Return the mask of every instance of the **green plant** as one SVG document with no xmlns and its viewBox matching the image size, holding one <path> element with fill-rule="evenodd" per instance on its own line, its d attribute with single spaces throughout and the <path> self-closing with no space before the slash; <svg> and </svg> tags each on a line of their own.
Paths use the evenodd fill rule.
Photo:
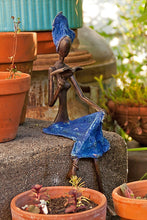
<svg viewBox="0 0 147 220">
<path fill-rule="evenodd" d="M 72 184 L 73 189 L 70 190 L 68 194 L 69 194 L 67 202 L 68 207 L 65 209 L 65 213 L 77 212 L 77 211 L 81 210 L 85 210 L 86 208 L 84 202 L 89 202 L 89 199 L 83 196 L 82 195 L 81 187 L 84 187 L 85 183 L 80 181 L 82 180 L 79 176 L 79 178 L 76 176 L 72 176 L 69 182 L 70 183 Z"/>
<path fill-rule="evenodd" d="M 116 85 L 112 90 L 108 88 L 104 88 L 102 80 L 103 80 L 103 76 L 102 75 L 98 78 L 99 77 L 95 77 L 95 78 L 99 85 L 100 89 L 102 93 L 102 96 L 100 100 L 100 103 L 104 109 L 107 109 L 107 105 L 106 104 L 108 100 L 111 100 L 115 102 L 115 103 L 131 105 L 133 104 L 146 106 L 147 104 L 147 87 L 144 82 L 146 81 L 145 77 L 137 76 L 135 77 L 130 81 L 126 78 L 125 73 L 119 73 L 119 74 L 112 76 L 117 80 L 119 80 L 120 85 Z"/>
<path fill-rule="evenodd" d="M 125 183 L 121 185 L 120 188 L 121 191 L 124 197 L 132 199 L 147 199 L 147 194 L 142 197 L 140 196 L 135 196 L 133 191 L 128 187 L 126 183 Z"/>
<path fill-rule="evenodd" d="M 113 91 L 109 89 L 105 94 L 109 98 L 118 103 L 124 103 L 128 104 L 128 103 L 132 104 L 136 103 L 136 105 L 147 105 L 147 82 L 146 59 L 146 48 L 147 40 L 146 35 L 147 25 L 146 27 L 147 21 L 147 5 L 146 0 L 142 0 L 138 1 L 134 0 L 125 0 L 125 5 L 124 2 L 118 4 L 118 1 L 116 0 L 116 6 L 118 7 L 119 13 L 118 25 L 116 26 L 113 20 L 109 20 L 107 25 L 111 26 L 114 31 L 115 31 L 115 35 L 106 34 L 103 28 L 99 33 L 109 40 L 110 46 L 111 44 L 111 40 L 118 39 L 118 43 L 116 46 L 112 46 L 111 47 L 116 55 L 117 59 L 117 66 L 118 74 L 115 76 L 113 76 L 116 80 L 117 85 Z M 100 87 L 101 87 L 99 79 L 95 79 L 99 82 Z M 106 107 L 104 101 L 103 103 L 104 107 Z M 103 97 L 105 102 L 104 95 Z"/>
<path fill-rule="evenodd" d="M 17 35 L 20 31 L 19 25 L 20 23 L 20 18 L 16 18 L 18 19 L 15 21 L 15 17 L 13 16 L 11 16 L 12 21 L 13 19 L 14 31 L 14 36 L 13 51 L 13 55 L 9 57 L 9 58 L 11 62 L 9 70 L 10 74 L 10 77 L 8 78 L 15 78 L 17 70 L 17 68 L 15 64 L 15 59 L 17 47 Z"/>
<path fill-rule="evenodd" d="M 29 204 L 27 204 L 21 208 L 23 209 L 23 210 L 34 213 L 41 214 L 41 213 L 48 214 L 47 205 L 47 204 L 49 200 L 49 194 L 48 196 L 47 191 L 46 189 L 42 189 L 42 185 L 37 184 L 32 187 L 31 192 L 32 192 L 29 197 Z"/>
<path fill-rule="evenodd" d="M 115 103 L 120 104 L 124 104 L 130 106 L 135 106 L 133 105 L 140 106 L 147 106 L 147 87 L 145 87 L 143 83 L 142 81 L 141 83 L 137 76 L 131 83 L 128 83 L 126 79 L 125 78 L 124 74 L 118 74 L 113 77 L 120 80 L 122 87 L 118 86 L 119 85 L 114 86 L 113 90 L 112 90 L 108 88 L 104 88 L 103 82 L 103 78 L 102 74 L 99 78 L 95 76 L 96 81 L 97 81 L 101 91 L 101 96 L 99 101 L 99 105 L 103 108 L 105 109 L 108 114 L 105 120 L 104 119 L 104 124 L 103 128 L 106 130 L 113 131 L 117 132 L 120 135 L 127 141 L 131 140 L 131 137 L 118 125 L 116 121 L 114 121 L 109 113 L 109 110 L 107 106 L 107 101 L 111 100 Z M 128 149 L 128 151 L 135 151 L 138 149 Z M 146 151 L 146 148 L 141 149 Z M 137 150 L 141 150 L 140 148 Z"/>
<path fill-rule="evenodd" d="M 119 16 L 118 25 L 114 24 L 114 20 L 109 20 L 107 25 L 112 27 L 115 34 L 107 34 L 103 29 L 98 32 L 105 37 L 109 41 L 110 45 L 113 40 L 118 40 L 118 44 L 115 46 L 111 46 L 112 49 L 117 58 L 117 66 L 118 74 L 113 76 L 115 79 L 116 83 L 113 89 L 105 88 L 103 84 L 103 76 L 95 77 L 96 82 L 97 81 L 100 88 L 101 94 L 99 102 L 99 105 L 103 108 L 108 112 L 107 101 L 112 100 L 116 103 L 130 105 L 143 106 L 147 106 L 147 77 L 146 64 L 146 55 L 145 50 L 147 41 L 146 36 L 146 17 L 147 11 L 146 0 L 135 1 L 137 0 L 125 0 L 125 5 L 124 2 L 118 4 L 118 1 L 116 0 L 116 5 L 119 10 Z M 104 129 L 111 131 L 115 131 L 123 137 L 126 141 L 131 138 L 114 122 L 109 114 L 108 114 L 104 122 Z"/>
<path fill-rule="evenodd" d="M 28 212 L 39 214 L 59 214 L 60 212 L 65 213 L 73 213 L 81 211 L 86 211 L 84 210 L 90 209 L 96 206 L 96 204 L 92 202 L 86 197 L 83 196 L 82 193 L 81 187 L 84 187 L 84 182 L 81 182 L 81 178 L 79 178 L 76 176 L 72 176 L 69 182 L 72 184 L 72 189 L 64 196 L 62 196 L 58 198 L 50 198 L 49 192 L 46 188 L 42 188 L 42 185 L 36 184 L 36 185 L 32 187 L 31 192 L 28 197 L 28 204 L 25 204 L 21 209 Z M 88 204 L 87 206 L 85 205 Z"/>
<path fill-rule="evenodd" d="M 140 179 L 140 180 L 147 179 L 147 171 Z M 147 150 L 147 149 L 146 148 L 146 150 Z"/>
</svg>

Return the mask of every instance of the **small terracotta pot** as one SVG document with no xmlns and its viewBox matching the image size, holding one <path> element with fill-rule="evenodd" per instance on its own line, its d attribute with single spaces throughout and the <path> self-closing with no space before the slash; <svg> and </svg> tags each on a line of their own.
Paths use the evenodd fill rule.
<svg viewBox="0 0 147 220">
<path fill-rule="evenodd" d="M 40 54 L 45 54 L 56 53 L 56 48 L 54 42 L 53 43 L 52 32 L 50 31 L 43 31 L 41 32 L 37 32 L 37 53 Z"/>
<path fill-rule="evenodd" d="M 135 140 L 144 145 L 146 145 L 147 143 L 147 106 L 139 106 L 128 104 L 120 104 L 114 103 L 112 100 L 107 103 L 107 104 L 110 111 L 110 114 L 114 120 L 116 120 L 120 127 Z"/>
<path fill-rule="evenodd" d="M 31 61 L 35 60 L 37 57 L 37 37 L 35 32 L 21 32 L 17 34 L 17 44 L 15 60 L 16 63 Z M 9 57 L 13 55 L 14 51 L 14 37 L 15 33 L 13 32 L 0 32 L 0 49 L 1 47 L 0 54 L 0 63 L 11 63 Z"/>
<path fill-rule="evenodd" d="M 36 214 L 24 211 L 19 208 L 20 207 L 24 206 L 28 201 L 28 195 L 30 195 L 31 191 L 27 191 L 20 194 L 13 198 L 11 202 L 11 206 L 12 220 L 19 220 L 17 219 L 26 220 L 32 220 L 30 219 L 37 220 L 48 220 L 46 219 L 55 220 L 81 220 L 105 220 L 106 218 L 106 202 L 107 204 L 106 198 L 103 194 L 95 190 L 94 190 L 87 188 L 82 188 L 83 192 L 82 194 L 87 197 L 91 199 L 93 201 L 98 204 L 98 206 L 90 210 L 82 212 L 70 214 L 49 215 L 37 214 Z M 48 191 L 51 199 L 52 198 L 57 198 L 63 196 L 64 196 L 68 193 L 71 188 L 70 186 L 54 186 L 52 187 L 45 187 Z"/>
<path fill-rule="evenodd" d="M 147 200 L 143 199 L 132 199 L 124 197 L 123 197 L 120 189 L 120 185 L 119 187 L 115 188 L 112 193 L 113 201 L 115 210 L 117 214 L 118 215 L 120 216 L 122 220 L 146 220 L 147 218 Z M 128 187 L 134 192 L 135 196 L 145 196 L 147 193 L 147 180 L 141 180 L 143 181 L 138 181 L 127 183 Z"/>
<path fill-rule="evenodd" d="M 15 79 L 9 79 L 9 72 L 0 72 L 0 142 L 4 142 L 9 141 L 15 138 L 18 128 L 20 120 L 22 109 L 23 107 L 26 94 L 30 87 L 30 84 L 31 78 L 29 74 L 22 73 L 18 73 L 18 74 Z"/>
</svg>

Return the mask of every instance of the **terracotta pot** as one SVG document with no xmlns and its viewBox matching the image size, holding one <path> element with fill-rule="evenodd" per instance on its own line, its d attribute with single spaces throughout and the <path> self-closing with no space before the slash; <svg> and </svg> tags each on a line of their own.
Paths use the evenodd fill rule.
<svg viewBox="0 0 147 220">
<path fill-rule="evenodd" d="M 56 49 L 55 45 L 53 41 L 52 35 L 52 31 L 41 31 L 37 32 L 37 54 L 49 54 L 56 53 Z M 77 29 L 74 29 L 74 31 L 76 35 L 77 38 Z"/>
<path fill-rule="evenodd" d="M 113 201 L 115 210 L 117 214 L 118 215 L 124 220 L 146 220 L 147 218 L 147 200 L 139 199 L 133 199 L 127 198 L 122 196 L 120 189 L 120 185 L 119 187 L 115 188 L 112 193 Z M 135 196 L 145 196 L 147 193 L 147 180 L 141 180 L 143 181 L 139 181 L 131 182 L 127 184 L 132 191 L 134 192 Z"/>
<path fill-rule="evenodd" d="M 9 72 L 0 72 L 0 142 L 4 142 L 9 141 L 15 138 L 18 128 L 20 120 L 22 109 L 23 107 L 26 94 L 30 87 L 30 75 L 23 73 L 18 73 L 18 77 L 17 75 L 15 79 L 8 79 L 9 75 Z"/>
<path fill-rule="evenodd" d="M 27 191 L 20 194 L 13 198 L 11 202 L 11 206 L 12 220 L 19 220 L 17 219 L 26 220 L 32 220 L 30 219 L 37 220 L 48 220 L 46 219 L 55 220 L 66 220 L 64 219 L 71 220 L 82 220 L 80 219 L 87 220 L 94 220 L 92 219 L 101 220 L 105 220 L 106 218 L 106 197 L 98 191 L 87 188 L 83 188 L 83 195 L 90 198 L 93 201 L 98 204 L 100 204 L 98 206 L 90 210 L 78 213 L 69 214 L 49 215 L 37 214 L 31 213 L 24 211 L 19 208 L 20 207 L 24 206 L 28 201 L 28 196 L 31 192 L 32 191 Z M 71 189 L 71 187 L 69 186 L 54 186 L 52 187 L 45 187 L 49 192 L 50 197 L 52 198 L 56 198 L 61 196 L 65 196 Z"/>
<path fill-rule="evenodd" d="M 121 104 L 117 104 L 112 101 L 109 101 L 108 103 L 108 107 L 110 111 L 110 115 L 111 115 L 113 119 L 115 119 L 120 126 L 121 127 L 122 127 L 125 132 L 135 140 L 144 145 L 146 145 L 147 143 L 147 106 L 137 106 Z"/>
<path fill-rule="evenodd" d="M 37 57 L 37 38 L 36 33 L 32 32 L 19 32 L 21 33 L 17 34 L 17 44 L 15 60 L 16 63 L 31 61 L 35 60 Z M 0 54 L 0 63 L 10 63 L 10 61 L 9 57 L 13 55 L 14 51 L 13 44 L 14 46 L 14 32 L 0 32 L 0 49 L 1 47 Z"/>
<path fill-rule="evenodd" d="M 54 44 L 52 36 L 52 32 L 50 31 L 46 32 L 37 32 L 37 53 L 40 54 L 45 54 L 56 53 L 56 48 Z"/>
<path fill-rule="evenodd" d="M 25 73 L 32 74 L 33 62 L 37 57 L 37 34 L 32 32 L 19 32 L 21 33 L 17 34 L 17 46 L 15 60 L 15 64 L 17 68 L 17 70 L 22 72 Z M 8 71 L 8 70 L 10 67 L 10 61 L 9 57 L 13 55 L 14 51 L 13 44 L 14 46 L 14 33 L 12 32 L 1 32 L 0 35 L 0 71 Z M 24 124 L 23 123 L 25 120 L 26 111 L 28 95 L 27 94 L 25 104 L 23 108 L 22 115 L 20 120 L 20 124 Z"/>
</svg>

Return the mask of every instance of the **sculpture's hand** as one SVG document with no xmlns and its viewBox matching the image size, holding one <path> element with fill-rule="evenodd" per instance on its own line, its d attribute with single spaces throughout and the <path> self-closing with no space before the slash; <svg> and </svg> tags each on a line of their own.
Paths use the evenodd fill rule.
<svg viewBox="0 0 147 220">
<path fill-rule="evenodd" d="M 65 67 L 58 69 L 54 70 L 56 71 L 51 72 L 52 77 L 54 75 L 56 75 L 61 74 L 59 75 L 66 79 L 73 75 L 73 72 L 71 68 L 70 67 L 66 67 L 65 65 Z"/>
<path fill-rule="evenodd" d="M 60 73 L 60 76 L 65 80 L 69 79 L 73 74 L 72 70 L 70 69 L 66 70 L 64 72 Z"/>
<path fill-rule="evenodd" d="M 64 67 L 62 68 L 60 68 L 55 70 L 50 73 L 50 75 L 53 75 L 51 76 L 56 75 L 60 73 L 62 73 L 68 68 Z"/>
</svg>

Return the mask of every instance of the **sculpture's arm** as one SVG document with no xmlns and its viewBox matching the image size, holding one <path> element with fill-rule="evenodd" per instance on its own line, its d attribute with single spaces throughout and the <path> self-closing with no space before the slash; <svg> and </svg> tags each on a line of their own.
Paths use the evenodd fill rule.
<svg viewBox="0 0 147 220">
<path fill-rule="evenodd" d="M 73 85 L 74 86 L 77 93 L 80 99 L 89 105 L 97 111 L 105 111 L 96 104 L 86 97 L 83 93 L 74 76 L 72 75 L 70 78 L 71 81 Z"/>
<path fill-rule="evenodd" d="M 61 86 L 59 86 L 60 84 L 61 83 L 57 82 L 57 88 L 54 94 L 54 79 L 53 81 L 54 75 L 56 75 L 61 71 L 57 70 L 54 70 L 54 67 L 50 67 L 52 68 L 49 68 L 48 73 L 48 85 L 49 89 L 48 94 L 48 102 L 49 106 L 53 106 L 55 103 L 58 97 L 58 95 L 61 89 Z"/>
</svg>

